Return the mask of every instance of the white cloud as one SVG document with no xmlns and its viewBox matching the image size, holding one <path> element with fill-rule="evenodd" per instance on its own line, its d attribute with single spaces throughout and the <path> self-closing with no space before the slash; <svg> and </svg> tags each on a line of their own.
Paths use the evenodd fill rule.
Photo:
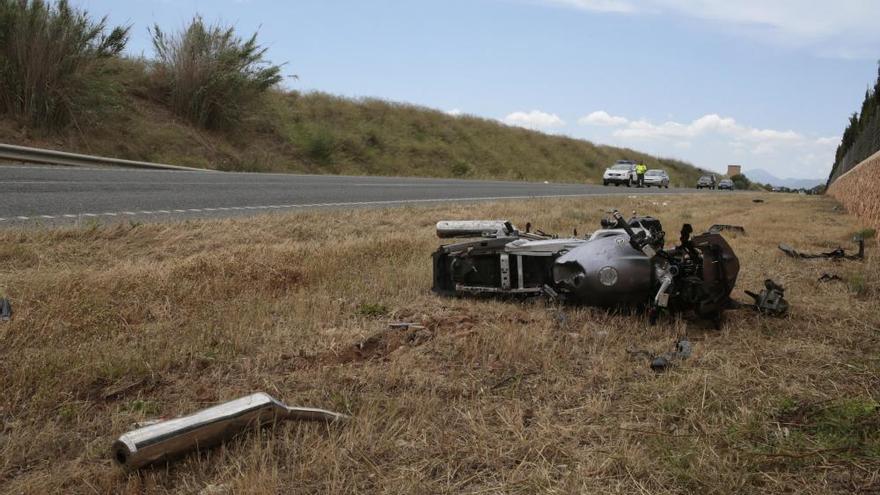
<svg viewBox="0 0 880 495">
<path fill-rule="evenodd" d="M 592 125 L 583 137 L 613 145 L 631 148 L 662 156 L 677 157 L 701 167 L 722 172 L 728 163 L 741 163 L 748 169 L 766 169 L 781 177 L 820 178 L 827 174 L 833 161 L 834 149 L 839 141 L 838 137 L 807 136 L 794 130 L 763 128 L 740 123 L 732 117 L 711 113 L 689 121 L 681 122 L 674 120 L 656 122 L 646 119 L 633 119 L 622 116 L 613 116 L 603 111 L 597 111 L 586 115 L 578 122 Z M 595 125 L 613 121 L 616 125 Z"/>
<path fill-rule="evenodd" d="M 631 1 L 623 0 L 545 0 L 551 3 L 559 4 L 559 5 L 572 7 L 584 10 L 602 12 L 628 13 L 635 12 L 638 10 Z"/>
<path fill-rule="evenodd" d="M 827 146 L 836 148 L 841 142 L 841 136 L 831 136 L 829 137 L 821 137 L 815 140 L 817 145 Z"/>
<path fill-rule="evenodd" d="M 876 20 L 880 18 L 880 2 L 873 0 L 684 0 L 625 0 L 539 0 L 546 4 L 570 7 L 588 11 L 623 14 L 638 14 L 642 15 L 663 14 L 708 21 L 716 24 L 715 29 L 719 28 L 737 35 L 762 41 L 791 47 L 808 48 L 820 55 L 843 58 L 857 58 L 876 57 L 876 47 L 880 40 L 880 31 L 876 27 Z"/>
<path fill-rule="evenodd" d="M 661 124 L 655 124 L 646 120 L 631 121 L 623 128 L 614 131 L 613 136 L 622 138 L 682 140 L 690 140 L 700 137 L 721 137 L 729 140 L 754 144 L 756 150 L 760 148 L 764 152 L 779 143 L 795 143 L 803 141 L 804 137 L 795 131 L 789 130 L 760 129 L 739 124 L 733 118 L 720 116 L 716 114 L 708 114 L 688 123 L 681 123 L 673 121 L 668 121 Z"/>
<path fill-rule="evenodd" d="M 565 126 L 565 121 L 555 114 L 546 113 L 538 110 L 534 110 L 530 112 L 524 112 L 520 111 L 509 114 L 503 120 L 506 124 L 516 126 L 537 130 L 544 130 L 557 128 Z"/>
<path fill-rule="evenodd" d="M 628 119 L 623 117 L 610 115 L 609 113 L 599 110 L 601 111 L 595 111 L 579 119 L 578 123 L 582 125 L 606 126 L 613 127 L 620 126 L 628 123 Z"/>
</svg>

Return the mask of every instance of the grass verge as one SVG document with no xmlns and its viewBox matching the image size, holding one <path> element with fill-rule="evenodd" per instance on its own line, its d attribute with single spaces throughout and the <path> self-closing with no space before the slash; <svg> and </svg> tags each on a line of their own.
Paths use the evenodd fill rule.
<svg viewBox="0 0 880 495">
<path fill-rule="evenodd" d="M 272 493 L 287 492 L 492 493 L 716 493 L 749 492 L 848 493 L 877 490 L 880 318 L 876 311 L 880 274 L 873 240 L 864 262 L 790 260 L 775 248 L 783 241 L 809 251 L 846 245 L 852 232 L 864 227 L 825 198 L 769 195 L 758 205 L 744 194 L 717 202 L 715 197 L 613 197 L 446 205 L 434 207 L 291 214 L 234 220 L 42 230 L 0 230 L 0 291 L 12 299 L 16 317 L 0 329 L 0 493 Z M 658 216 L 671 233 L 687 220 L 700 230 L 714 223 L 744 224 L 748 236 L 727 236 L 743 263 L 736 298 L 770 276 L 786 286 L 793 308 L 789 317 L 772 320 L 747 311 L 731 312 L 720 331 L 678 318 L 650 327 L 643 318 L 584 308 L 560 308 L 543 303 L 437 298 L 430 293 L 430 254 L 437 244 L 432 227 L 439 218 L 502 218 L 556 232 L 590 231 L 608 207 Z M 247 435 L 216 450 L 189 456 L 167 467 L 126 474 L 112 464 L 107 451 L 113 438 L 141 419 L 182 414 L 261 389 L 293 404 L 327 407 L 354 415 L 351 423 L 340 428 L 290 423 Z M 664 375 L 653 375 L 646 360 L 630 358 L 627 347 L 664 351 L 683 333 L 695 344 L 694 356 Z M 428 330 L 413 336 L 387 328 L 390 320 L 423 324 Z M 862 281 L 858 292 L 845 283 L 817 283 L 823 271 Z"/>
</svg>

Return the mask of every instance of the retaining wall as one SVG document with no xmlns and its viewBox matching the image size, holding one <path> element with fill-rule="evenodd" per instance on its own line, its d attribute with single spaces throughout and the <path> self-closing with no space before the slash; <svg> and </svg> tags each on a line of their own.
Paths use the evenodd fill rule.
<svg viewBox="0 0 880 495">
<path fill-rule="evenodd" d="M 880 230 L 880 152 L 877 152 L 839 177 L 831 183 L 826 193 L 838 201 L 851 213 L 857 216 L 874 228 Z"/>
</svg>

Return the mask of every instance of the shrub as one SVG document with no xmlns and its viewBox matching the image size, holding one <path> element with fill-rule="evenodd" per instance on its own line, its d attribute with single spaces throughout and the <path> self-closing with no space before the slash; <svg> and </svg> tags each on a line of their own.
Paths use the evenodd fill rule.
<svg viewBox="0 0 880 495">
<path fill-rule="evenodd" d="M 469 164 L 462 161 L 458 161 L 452 165 L 451 172 L 453 176 L 458 177 L 462 177 L 466 176 L 471 172 L 471 168 Z"/>
<path fill-rule="evenodd" d="M 129 27 L 114 27 L 108 34 L 106 17 L 94 22 L 86 12 L 71 8 L 66 0 L 60 0 L 54 4 L 40 0 L 0 0 L 0 114 L 8 114 L 22 119 L 35 126 L 57 128 L 73 122 L 79 122 L 102 107 L 113 94 L 113 86 L 108 77 L 107 60 L 116 57 L 126 46 Z"/>
<path fill-rule="evenodd" d="M 745 175 L 741 174 L 737 174 L 730 177 L 734 184 L 737 190 L 746 190 L 751 189 L 752 183 Z"/>
<path fill-rule="evenodd" d="M 281 66 L 268 63 L 264 58 L 266 50 L 257 43 L 256 34 L 245 40 L 237 36 L 233 27 L 207 24 L 197 15 L 184 30 L 176 33 L 165 33 L 155 24 L 150 31 L 157 58 L 154 63 L 154 74 L 170 107 L 174 112 L 201 127 L 214 129 L 232 127 L 240 120 L 244 110 L 259 95 L 282 81 Z"/>
<path fill-rule="evenodd" d="M 332 160 L 336 144 L 335 136 L 327 130 L 323 129 L 317 129 L 306 136 L 305 150 L 308 157 L 313 161 L 319 164 L 329 164 Z"/>
<path fill-rule="evenodd" d="M 389 313 L 389 309 L 384 304 L 378 303 L 363 303 L 358 306 L 357 310 L 357 314 L 366 317 L 379 317 L 387 315 Z"/>
</svg>

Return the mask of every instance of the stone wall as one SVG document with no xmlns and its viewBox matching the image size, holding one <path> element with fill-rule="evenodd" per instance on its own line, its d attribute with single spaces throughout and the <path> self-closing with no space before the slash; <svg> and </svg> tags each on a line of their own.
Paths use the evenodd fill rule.
<svg viewBox="0 0 880 495">
<path fill-rule="evenodd" d="M 876 229 L 880 229 L 880 152 L 879 151 L 833 181 L 826 192 L 838 201 L 851 213 L 859 217 L 868 225 Z"/>
</svg>

